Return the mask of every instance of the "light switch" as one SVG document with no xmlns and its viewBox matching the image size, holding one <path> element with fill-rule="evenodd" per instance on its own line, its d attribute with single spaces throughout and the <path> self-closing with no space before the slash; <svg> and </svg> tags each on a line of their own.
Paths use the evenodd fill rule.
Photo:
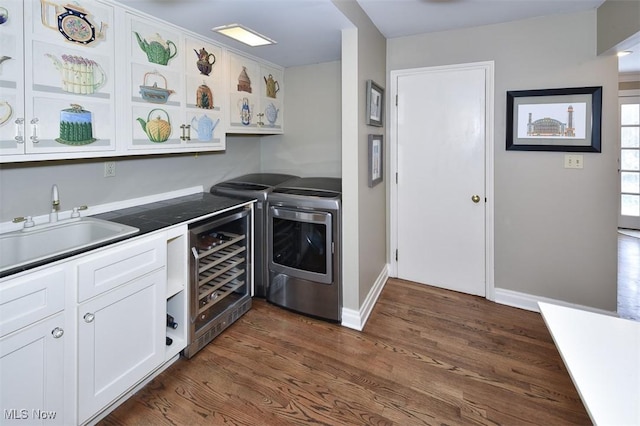
<svg viewBox="0 0 640 426">
<path fill-rule="evenodd" d="M 583 167 L 583 155 L 581 154 L 566 154 L 564 157 L 564 168 L 577 169 L 582 169 Z"/>
</svg>

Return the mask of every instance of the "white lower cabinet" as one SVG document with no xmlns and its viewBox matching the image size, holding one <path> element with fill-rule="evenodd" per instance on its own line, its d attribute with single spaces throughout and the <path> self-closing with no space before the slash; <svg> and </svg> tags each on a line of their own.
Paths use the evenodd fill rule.
<svg viewBox="0 0 640 426">
<path fill-rule="evenodd" d="M 176 358 L 187 342 L 187 310 L 186 301 L 187 261 L 186 226 L 179 226 L 93 251 L 47 267 L 0 279 L 0 424 L 61 425 L 93 423 L 123 400 L 127 393 L 159 371 L 164 364 Z M 167 313 L 178 323 L 177 327 L 167 327 Z"/>
<path fill-rule="evenodd" d="M 165 280 L 165 270 L 161 269 L 113 291 L 78 306 L 78 386 L 79 422 L 83 422 L 96 414 L 164 362 L 165 356 L 164 298 Z"/>
<path fill-rule="evenodd" d="M 65 340 L 73 337 L 64 334 L 64 313 L 61 312 L 0 339 L 0 405 L 2 409 L 0 424 L 5 425 L 17 424 L 26 425 L 59 425 L 68 424 L 64 416 L 64 399 L 67 395 L 64 385 L 65 371 L 64 366 Z"/>
</svg>

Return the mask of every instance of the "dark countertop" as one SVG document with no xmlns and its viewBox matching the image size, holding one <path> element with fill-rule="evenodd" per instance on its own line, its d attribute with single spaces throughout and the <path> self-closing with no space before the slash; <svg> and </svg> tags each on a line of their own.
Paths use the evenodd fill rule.
<svg viewBox="0 0 640 426">
<path fill-rule="evenodd" d="M 99 219 L 115 222 L 139 228 L 141 231 L 131 236 L 137 236 L 181 223 L 189 223 L 224 210 L 238 206 L 252 200 L 251 198 L 243 199 L 214 195 L 205 192 L 190 195 L 109 212 L 92 216 Z"/>
<path fill-rule="evenodd" d="M 138 228 L 139 232 L 101 244 L 70 252 L 44 260 L 38 261 L 0 272 L 0 278 L 11 275 L 83 253 L 121 241 L 139 236 L 178 224 L 195 222 L 222 211 L 236 207 L 251 201 L 251 198 L 244 199 L 221 196 L 203 192 L 161 201 L 113 211 L 95 215 L 91 217 L 127 225 Z"/>
</svg>

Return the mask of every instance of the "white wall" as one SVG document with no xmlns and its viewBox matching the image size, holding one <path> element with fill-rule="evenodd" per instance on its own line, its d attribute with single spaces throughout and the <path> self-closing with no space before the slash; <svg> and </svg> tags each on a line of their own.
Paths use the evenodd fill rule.
<svg viewBox="0 0 640 426">
<path fill-rule="evenodd" d="M 15 217 L 28 215 L 35 216 L 47 214 L 50 210 L 51 185 L 58 184 L 61 200 L 61 210 L 65 211 L 81 205 L 96 205 L 156 194 L 203 184 L 206 191 L 214 183 L 239 175 L 260 170 L 260 152 L 259 137 L 227 137 L 227 151 L 218 153 L 173 155 L 116 158 L 116 177 L 103 178 L 103 159 L 37 162 L 12 164 L 0 164 L 0 222 L 6 222 Z"/>
<path fill-rule="evenodd" d="M 341 177 L 341 79 L 340 75 L 341 63 L 336 61 L 304 66 L 286 68 L 284 73 L 285 101 L 285 134 L 262 137 L 260 145 L 263 172 L 287 173 L 302 176 L 318 176 Z"/>
<path fill-rule="evenodd" d="M 617 61 L 614 56 L 596 57 L 596 10 L 573 14 L 552 16 L 509 23 L 387 40 L 387 71 L 393 70 L 490 60 L 495 61 L 495 284 L 497 289 L 506 289 L 611 311 L 616 311 L 617 261 L 617 160 L 618 156 L 617 127 Z M 506 91 L 603 85 L 602 153 L 584 153 L 584 170 L 563 169 L 563 153 L 505 151 Z"/>
</svg>

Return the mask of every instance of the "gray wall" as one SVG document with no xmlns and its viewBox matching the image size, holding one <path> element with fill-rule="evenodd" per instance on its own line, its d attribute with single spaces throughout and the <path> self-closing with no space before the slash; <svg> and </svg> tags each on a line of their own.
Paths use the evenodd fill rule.
<svg viewBox="0 0 640 426">
<path fill-rule="evenodd" d="M 368 167 L 367 162 L 368 134 L 384 134 L 384 128 L 366 126 L 365 121 L 366 97 L 366 81 L 371 79 L 384 86 L 386 72 L 385 68 L 386 40 L 356 2 L 333 0 L 335 4 L 357 28 L 343 35 L 343 102 L 357 105 L 355 109 L 343 111 L 343 121 L 349 121 L 348 126 L 343 128 L 343 187 L 345 198 L 343 222 L 352 229 L 345 229 L 345 246 L 345 250 L 354 250 L 343 255 L 344 262 L 346 286 L 350 286 L 348 293 L 345 289 L 344 306 L 351 309 L 359 310 L 380 274 L 386 267 L 387 260 L 386 253 L 387 242 L 386 225 L 386 184 L 388 178 L 384 178 L 385 183 L 372 188 L 368 188 Z M 357 281 L 357 293 L 353 293 L 352 281 Z M 355 87 L 347 86 L 345 79 L 350 82 L 355 82 Z M 350 61 L 345 60 L 346 55 L 350 55 Z"/>
<path fill-rule="evenodd" d="M 617 163 L 618 153 L 617 130 L 617 61 L 615 56 L 596 57 L 596 10 L 573 14 L 553 16 L 510 23 L 387 40 L 387 71 L 394 70 L 491 60 L 495 62 L 495 287 L 550 298 L 612 311 L 616 311 L 617 269 Z M 563 169 L 563 153 L 505 151 L 506 91 L 603 85 L 602 153 L 584 153 L 584 170 Z"/>
<path fill-rule="evenodd" d="M 341 177 L 341 82 L 340 75 L 341 63 L 337 61 L 284 69 L 286 115 L 285 120 L 285 134 L 263 137 L 260 144 L 262 164 L 262 171 L 285 173 L 303 176 L 318 176 Z"/>
<path fill-rule="evenodd" d="M 620 51 L 631 48 L 640 42 L 640 1 L 606 0 L 597 10 L 597 53 L 600 54 L 611 51 Z"/>
<path fill-rule="evenodd" d="M 103 178 L 103 159 L 89 160 L 53 161 L 13 164 L 0 164 L 0 222 L 6 222 L 15 217 L 28 215 L 35 216 L 47 214 L 50 210 L 51 185 L 55 183 L 59 187 L 62 211 L 71 210 L 74 206 L 103 204 L 141 197 L 201 185 L 208 189 L 212 184 L 234 176 L 260 170 L 260 137 L 227 137 L 227 151 L 218 153 L 116 158 L 116 177 Z"/>
</svg>

